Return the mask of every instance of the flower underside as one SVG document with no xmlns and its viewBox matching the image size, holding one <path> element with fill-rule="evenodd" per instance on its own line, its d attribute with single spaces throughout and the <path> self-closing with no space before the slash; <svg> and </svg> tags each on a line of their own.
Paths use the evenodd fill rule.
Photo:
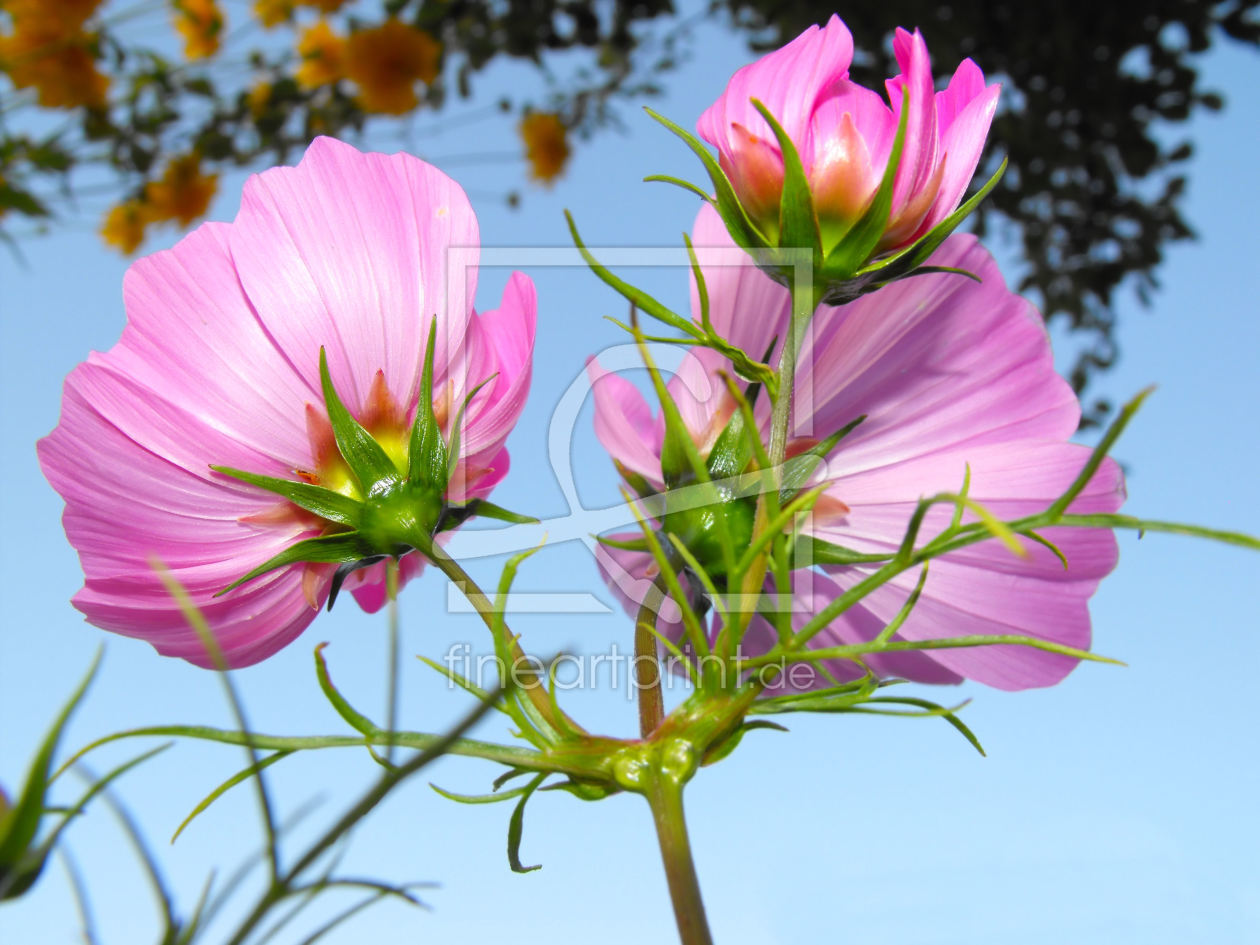
<svg viewBox="0 0 1260 945">
<path fill-rule="evenodd" d="M 675 568 L 698 580 L 691 562 L 681 559 L 674 542 L 683 545 L 705 573 L 704 578 L 720 592 L 727 592 L 732 560 L 753 541 L 758 502 L 762 493 L 775 487 L 761 474 L 760 433 L 746 422 L 760 388 L 752 384 L 738 404 L 733 396 L 713 413 L 706 429 L 695 433 L 666 411 L 666 439 L 687 436 L 703 466 L 703 472 L 671 461 L 671 449 L 662 447 L 663 491 L 618 462 L 620 475 L 643 502 L 650 518 L 657 520 L 656 535 Z M 777 489 L 779 504 L 785 504 L 800 496 L 830 451 L 865 418 L 859 418 L 823 441 L 802 436 L 789 441 Z M 850 510 L 842 501 L 831 496 L 818 496 L 811 501 L 810 512 L 813 516 L 842 517 Z M 628 550 L 648 551 L 646 538 L 629 542 L 605 539 L 611 545 Z M 646 576 L 654 579 L 660 570 L 653 562 Z M 702 594 L 693 603 L 703 608 Z"/>
<path fill-rule="evenodd" d="M 301 563 L 308 565 L 303 585 L 309 602 L 317 600 L 314 588 L 327 565 L 336 565 L 328 601 L 330 609 L 346 576 L 389 557 L 399 558 L 413 551 L 432 557 L 435 536 L 477 514 L 515 522 L 530 521 L 480 499 L 449 504 L 446 489 L 460 457 L 460 428 L 466 406 L 491 377 L 470 392 L 452 419 L 453 385 L 449 382 L 435 400 L 433 389 L 433 357 L 436 321 L 430 334 L 414 421 L 407 424 L 408 410 L 389 394 L 382 371 L 375 376 L 360 423 L 345 407 L 332 383 L 324 349 L 320 350 L 320 374 L 326 410 L 308 404 L 306 420 L 314 458 L 313 469 L 294 469 L 294 481 L 214 465 L 213 470 L 281 496 L 287 502 L 261 517 L 272 523 L 304 521 L 321 534 L 295 543 L 225 587 L 220 595 L 275 569 Z"/>
</svg>

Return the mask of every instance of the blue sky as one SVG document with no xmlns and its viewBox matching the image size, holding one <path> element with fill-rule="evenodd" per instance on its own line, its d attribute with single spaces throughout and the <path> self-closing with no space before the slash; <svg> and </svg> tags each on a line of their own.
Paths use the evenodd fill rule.
<svg viewBox="0 0 1260 945">
<path fill-rule="evenodd" d="M 791 719 L 791 734 L 754 733 L 728 761 L 700 773 L 687 792 L 694 847 L 715 934 L 721 942 L 882 941 L 913 944 L 1246 942 L 1260 936 L 1254 675 L 1260 643 L 1252 595 L 1260 574 L 1256 556 L 1191 540 L 1123 535 L 1119 570 L 1104 583 L 1093 604 L 1097 650 L 1128 662 L 1127 668 L 1084 666 L 1054 689 L 1011 695 L 968 685 L 942 696 L 974 699 L 964 715 L 990 752 L 982 759 L 940 722 L 852 717 Z M 92 349 L 106 350 L 122 330 L 121 260 L 101 246 L 90 222 L 24 243 L 25 266 L 0 256 L 0 389 L 3 393 L 3 593 L 0 597 L 0 782 L 13 790 L 44 728 L 102 642 L 108 643 L 103 671 L 68 735 L 69 746 L 124 727 L 175 721 L 230 725 L 215 677 L 88 626 L 68 604 L 82 577 L 59 525 L 60 501 L 39 475 L 32 444 L 57 423 L 61 378 Z M 1225 45 L 1204 61 L 1207 81 L 1229 95 L 1226 114 L 1196 118 L 1188 213 L 1202 239 L 1171 250 L 1151 309 L 1121 299 L 1123 360 L 1098 389 L 1118 401 L 1153 383 L 1159 387 L 1115 453 L 1130 468 L 1128 513 L 1260 532 L 1254 406 L 1260 398 L 1255 153 L 1257 58 Z M 473 794 L 498 773 L 490 765 L 448 758 L 390 799 L 356 835 L 343 863 L 350 872 L 441 883 L 424 894 L 432 912 L 382 904 L 330 938 L 335 942 L 459 941 L 516 931 L 520 941 L 669 941 L 674 929 L 646 805 L 631 796 L 588 805 L 558 794 L 535 798 L 526 815 L 523 858 L 544 868 L 523 877 L 509 872 L 504 854 L 508 807 L 457 807 L 427 789 L 424 780 Z M 579 144 L 570 174 L 552 190 L 526 189 L 523 210 L 509 212 L 494 196 L 519 182 L 519 165 L 460 163 L 457 154 L 515 149 L 510 122 L 490 120 L 441 134 L 441 120 L 420 118 L 403 141 L 394 132 L 369 135 L 367 143 L 386 151 L 405 146 L 444 167 L 472 193 L 485 246 L 569 246 L 561 209 L 572 208 L 589 243 L 672 246 L 695 217 L 695 200 L 663 185 L 639 183 L 647 173 L 699 175 L 691 156 L 651 120 L 626 107 L 626 130 Z M 544 447 L 551 414 L 588 355 L 623 340 L 602 317 L 623 308 L 592 276 L 579 269 L 539 269 L 539 336 L 532 399 L 510 443 L 514 468 L 495 501 L 545 517 L 566 512 L 564 498 Z M 158 849 L 181 908 L 189 911 L 210 868 L 226 873 L 260 838 L 248 792 L 229 794 L 170 847 L 165 839 L 201 796 L 242 764 L 236 750 L 181 744 L 127 777 L 120 791 Z M 278 656 L 237 676 L 256 730 L 282 734 L 344 731 L 314 685 L 310 648 L 323 640 L 339 686 L 368 712 L 383 704 L 384 623 L 344 603 Z M 102 807 L 67 834 L 86 875 L 103 943 L 143 941 L 156 933 L 153 909 L 123 837 Z M 330 818 L 376 775 L 366 754 L 347 752 L 286 760 L 271 780 L 285 812 L 322 798 L 294 839 Z M 687 126 L 748 56 L 740 41 L 714 28 L 653 106 Z M 436 575 L 409 586 L 401 600 L 405 651 L 440 658 L 453 640 L 483 641 L 472 617 L 449 613 Z M 0 941 L 16 944 L 77 941 L 67 882 L 55 866 L 29 898 L 0 910 Z M 515 623 L 534 652 L 594 652 L 630 638 L 627 620 L 608 615 L 526 616 Z M 547 548 L 522 572 L 522 589 L 590 591 L 608 600 L 585 548 L 575 542 Z M 439 731 L 468 706 L 414 659 L 405 661 L 402 725 Z M 589 431 L 589 404 L 579 421 L 570 460 L 583 502 L 595 506 L 616 500 L 614 472 Z M 572 710 L 590 729 L 629 734 L 635 718 L 624 691 L 573 692 Z M 531 72 L 505 67 L 491 73 L 482 94 L 539 87 Z M 684 305 L 685 275 L 665 269 L 641 274 L 663 298 Z M 241 177 L 225 178 L 212 217 L 230 220 L 239 201 Z M 478 303 L 493 306 L 508 270 L 483 271 Z M 488 583 L 498 574 L 494 559 L 471 566 Z M 102 769 L 139 744 L 96 761 Z M 480 736 L 506 738 L 487 720 Z"/>
</svg>

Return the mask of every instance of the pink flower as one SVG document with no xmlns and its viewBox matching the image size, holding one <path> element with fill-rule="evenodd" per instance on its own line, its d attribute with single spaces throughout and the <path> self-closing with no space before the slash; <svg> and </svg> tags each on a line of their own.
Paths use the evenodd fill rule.
<svg viewBox="0 0 1260 945">
<path fill-rule="evenodd" d="M 864 414 L 868 417 L 834 449 L 817 481 L 829 483 L 809 526 L 814 536 L 862 553 L 895 552 L 919 497 L 960 490 L 969 464 L 971 497 L 1005 520 L 1043 512 L 1078 475 L 1090 451 L 1067 441 L 1077 427 L 1080 407 L 1068 385 L 1056 374 L 1041 317 L 1032 306 L 1006 288 L 995 263 L 973 236 L 952 236 L 929 261 L 934 265 L 959 267 L 982 277 L 980 285 L 960 275 L 927 275 L 896 283 L 843 307 L 820 306 L 803 343 L 788 453 L 802 450 Z M 1117 561 L 1116 542 L 1107 530 L 1056 527 L 1042 533 L 1066 554 L 1068 569 L 1048 549 L 1025 540 L 1028 557 L 1019 559 L 993 538 L 932 561 L 922 596 L 897 638 L 919 640 L 977 634 L 1021 634 L 1084 649 L 1091 642 L 1087 600 Z M 1009 690 L 1055 684 L 1076 664 L 1074 659 L 1020 645 L 905 652 L 870 659 L 875 672 L 926 682 L 956 682 L 964 677 Z M 753 267 L 708 266 L 700 249 L 715 329 L 745 350 L 762 352 L 776 334 L 781 337 L 790 312 L 789 292 Z M 623 469 L 662 490 L 661 451 L 663 425 L 630 382 L 592 366 L 598 438 Z M 725 359 L 708 349 L 691 349 L 669 386 L 692 437 L 705 455 L 734 407 L 715 371 L 733 372 Z M 811 644 L 823 647 L 869 641 L 899 612 L 919 577 L 915 568 L 873 592 L 830 624 Z M 606 578 L 630 610 L 645 598 L 655 568 L 646 553 L 600 548 L 597 559 Z M 875 568 L 864 564 L 797 572 L 798 593 L 811 612 L 794 617 L 797 627 Z M 1069 509 L 1076 513 L 1114 512 L 1124 499 L 1121 470 L 1108 459 Z M 732 245 L 715 212 L 706 205 L 695 226 L 697 247 Z M 743 643 L 745 653 L 763 652 L 775 639 L 768 625 L 755 621 Z M 920 545 L 948 526 L 952 505 L 930 511 L 920 535 Z M 858 676 L 851 662 L 830 667 L 842 679 Z M 677 632 L 678 608 L 668 606 L 660 617 Z M 758 413 L 765 434 L 769 413 L 763 396 Z"/>
<path fill-rule="evenodd" d="M 486 495 L 508 470 L 505 439 L 519 416 L 529 386 L 535 322 L 535 293 L 529 278 L 515 273 L 496 312 L 473 313 L 479 228 L 465 194 L 455 182 L 411 155 L 364 154 L 334 139 L 319 138 L 297 167 L 278 167 L 248 179 L 235 222 L 204 224 L 173 248 L 135 262 L 123 283 L 128 320 L 120 341 L 105 354 L 94 353 L 66 379 L 60 423 L 37 447 L 44 474 L 66 502 L 63 524 L 84 568 L 86 583 L 73 602 L 95 626 L 149 641 L 160 652 L 210 666 L 210 657 L 153 569 L 154 559 L 170 570 L 206 618 L 231 666 L 260 661 L 299 635 L 328 597 L 334 565 L 298 563 L 273 570 L 219 597 L 225 587 L 296 542 L 326 533 L 330 523 L 272 493 L 210 470 L 211 463 L 287 480 L 301 479 L 353 497 L 356 485 L 334 442 L 319 378 L 322 347 L 339 397 L 400 467 L 404 468 L 431 324 L 437 319 L 433 411 L 447 433 L 467 393 L 489 379 L 466 409 L 457 468 L 444 499 L 454 503 Z M 353 573 L 346 584 L 369 613 L 384 604 L 383 564 Z M 469 267 L 448 267 L 449 247 L 472 247 Z M 402 558 L 401 579 L 420 572 L 419 555 Z"/>
<path fill-rule="evenodd" d="M 887 81 L 888 104 L 875 92 L 848 80 L 853 41 L 845 25 L 834 14 L 825 28 L 811 27 L 788 45 L 737 71 L 722 96 L 699 117 L 698 134 L 719 150 L 719 162 L 749 214 L 773 242 L 779 227 L 779 205 L 784 179 L 783 157 L 773 131 L 750 102 L 757 98 L 779 122 L 800 154 L 818 215 L 824 253 L 829 252 L 867 208 L 883 177 L 901 118 L 904 91 L 908 93 L 908 112 L 903 150 L 894 181 L 891 213 L 878 252 L 908 246 L 946 218 L 959 204 L 978 163 L 997 104 L 999 85 L 985 86 L 983 73 L 969 58 L 959 65 L 945 91 L 934 93 L 927 46 L 918 31 L 897 30 L 893 46 L 902 74 Z"/>
</svg>

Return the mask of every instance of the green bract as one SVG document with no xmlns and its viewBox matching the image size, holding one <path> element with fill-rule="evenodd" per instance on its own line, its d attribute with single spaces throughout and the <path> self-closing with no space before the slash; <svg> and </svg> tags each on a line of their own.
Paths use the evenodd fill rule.
<svg viewBox="0 0 1260 945">
<path fill-rule="evenodd" d="M 916 242 L 886 255 L 875 254 L 889 222 L 894 183 L 905 139 L 908 108 L 903 105 L 901 119 L 881 184 L 863 215 L 844 231 L 822 231 L 799 152 L 775 117 L 756 99 L 753 104 L 771 127 L 783 155 L 784 179 L 777 231 L 763 232 L 742 205 L 728 176 L 699 138 L 648 108 L 647 113 L 684 141 L 702 161 L 713 185 L 713 195 L 696 185 L 672 177 L 656 176 L 647 178 L 672 183 L 698 195 L 715 208 L 736 243 L 751 254 L 758 266 L 778 282 L 791 287 L 801 274 L 802 251 L 809 253 L 811 279 L 819 300 L 834 305 L 843 304 L 890 283 L 910 276 L 950 270 L 925 265 L 926 260 L 991 191 L 1005 172 L 1006 160 L 977 193 Z"/>
<path fill-rule="evenodd" d="M 404 470 L 346 408 L 332 383 L 324 348 L 320 348 L 320 374 L 325 406 L 338 452 L 354 480 L 353 496 L 309 482 L 285 480 L 222 466 L 211 466 L 215 471 L 276 494 L 325 521 L 325 534 L 297 542 L 225 587 L 220 595 L 275 569 L 297 563 L 338 564 L 328 601 L 330 609 L 344 580 L 351 572 L 389 557 L 400 557 L 414 550 L 431 559 L 435 534 L 455 527 L 474 514 L 516 523 L 534 521 L 477 498 L 457 505 L 446 502 L 447 487 L 459 457 L 460 428 L 466 406 L 481 386 L 470 392 L 453 421 L 449 444 L 444 438 L 433 405 L 433 362 L 436 334 L 436 320 L 430 331 L 423 369 L 420 395 L 407 445 Z"/>
</svg>

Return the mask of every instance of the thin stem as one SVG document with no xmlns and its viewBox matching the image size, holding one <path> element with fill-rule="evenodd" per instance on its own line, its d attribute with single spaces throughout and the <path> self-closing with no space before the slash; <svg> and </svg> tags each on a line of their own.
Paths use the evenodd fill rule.
<svg viewBox="0 0 1260 945">
<path fill-rule="evenodd" d="M 796 367 L 804 331 L 818 305 L 817 292 L 812 283 L 804 283 L 799 279 L 795 279 L 792 288 L 792 309 L 778 367 L 778 396 L 773 405 L 771 424 L 769 457 L 773 467 L 778 468 L 785 458 L 791 407 L 794 396 Z"/>
<path fill-rule="evenodd" d="M 637 695 L 641 738 L 648 739 L 664 719 L 664 706 L 660 679 L 661 671 L 657 653 L 657 635 L 655 631 L 656 613 L 652 606 L 655 602 L 656 594 L 650 594 L 638 611 L 635 626 L 634 678 Z"/>
<path fill-rule="evenodd" d="M 400 623 L 398 602 L 399 562 L 397 558 L 391 557 L 386 560 L 386 590 L 388 605 L 387 619 L 388 629 L 388 675 L 386 727 L 391 739 L 386 750 L 386 762 L 392 764 L 394 751 L 393 735 L 397 727 L 399 675 Z"/>
<path fill-rule="evenodd" d="M 515 667 L 525 667 L 533 665 L 523 652 L 516 637 L 499 618 L 493 603 L 469 574 L 435 542 L 426 551 L 427 557 L 459 589 L 493 634 L 497 633 L 496 622 L 502 625 L 503 631 L 502 643 L 512 658 L 510 666 Z M 556 710 L 541 686 L 521 684 L 521 688 L 544 719 L 560 732 L 573 727 L 573 722 L 558 719 Z"/>
<path fill-rule="evenodd" d="M 398 785 L 438 757 L 448 752 L 453 745 L 492 708 L 501 692 L 495 692 L 464 718 L 456 727 L 402 765 L 384 772 L 376 783 L 309 847 L 287 873 L 275 877 L 227 944 L 242 945 L 275 904 L 300 891 L 294 884 L 300 875 L 314 863 L 335 843 L 358 823 Z"/>
<path fill-rule="evenodd" d="M 712 945 L 712 938 L 707 921 L 686 827 L 682 799 L 682 784 L 665 773 L 657 773 L 646 786 L 645 796 L 652 811 L 679 934 L 681 945 Z"/>
</svg>

